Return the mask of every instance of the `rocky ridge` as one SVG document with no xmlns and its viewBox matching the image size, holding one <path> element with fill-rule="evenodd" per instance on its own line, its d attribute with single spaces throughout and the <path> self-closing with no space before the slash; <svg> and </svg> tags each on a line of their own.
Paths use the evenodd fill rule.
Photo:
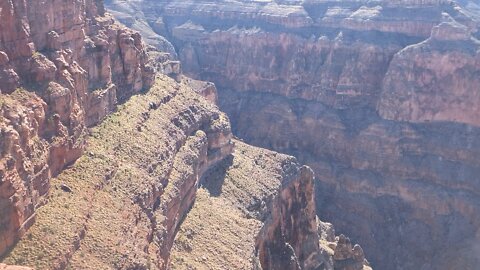
<svg viewBox="0 0 480 270">
<path fill-rule="evenodd" d="M 195 209 L 203 207 L 202 200 L 214 201 L 216 197 L 235 203 L 216 209 L 203 209 L 202 215 L 220 216 L 226 213 L 240 221 L 255 224 L 252 230 L 243 231 L 253 244 L 245 247 L 239 259 L 249 264 L 240 265 L 230 261 L 231 268 L 277 269 L 271 262 L 277 252 L 287 252 L 292 256 L 287 269 L 333 269 L 337 261 L 352 257 L 355 250 L 345 245 L 343 237 L 325 239 L 321 237 L 325 225 L 316 219 L 313 173 L 308 167 L 300 166 L 294 158 L 239 143 L 239 153 L 232 155 L 234 148 L 229 120 L 213 103 L 218 99 L 214 84 L 187 78 L 181 74 L 180 63 L 170 51 L 145 46 L 140 35 L 118 24 L 105 11 L 102 1 L 77 0 L 59 1 L 2 1 L 0 9 L 3 24 L 0 28 L 0 112 L 1 116 L 0 173 L 0 249 L 1 261 L 8 264 L 25 265 L 40 269 L 157 269 L 182 268 L 182 264 L 170 256 L 181 241 L 184 220 L 195 219 Z M 225 191 L 232 183 L 241 185 L 236 194 L 215 194 L 215 190 L 208 190 L 212 181 L 225 181 Z M 239 238 L 226 243 L 211 238 L 202 244 L 213 245 L 220 244 L 229 250 L 242 243 Z M 355 269 L 369 269 L 363 255 L 355 257 Z M 198 231 L 211 224 L 202 219 L 193 229 Z M 22 266 L 8 266 L 2 263 L 0 269 L 30 269 Z M 213 259 L 202 261 L 201 267 L 217 261 Z M 350 269 L 351 261 L 339 269 Z M 244 174 L 250 169 L 256 177 Z M 217 170 L 225 170 L 224 174 L 216 174 Z M 234 159 L 233 166 L 224 166 Z M 223 190 L 222 182 L 215 186 Z M 231 175 L 227 182 L 224 175 Z"/>
<path fill-rule="evenodd" d="M 185 85 L 180 85 L 170 78 L 160 77 L 147 94 L 134 97 L 92 131 L 85 154 L 70 168 L 51 180 L 52 187 L 47 198 L 48 202 L 37 210 L 37 216 L 35 224 L 7 256 L 4 261 L 8 263 L 34 266 L 39 269 L 63 269 L 68 266 L 78 269 L 95 269 L 112 267 L 118 269 L 145 269 L 155 267 L 162 269 L 166 266 L 175 231 L 194 200 L 199 178 L 207 168 L 231 153 L 233 147 L 228 119 L 211 104 L 205 101 Z"/>
<path fill-rule="evenodd" d="M 115 109 L 117 102 L 150 86 L 153 81 L 153 69 L 146 65 L 147 55 L 139 35 L 115 23 L 114 19 L 104 13 L 103 1 L 79 1 L 23 1 L 2 1 L 0 5 L 2 24 L 0 28 L 0 82 L 0 115 L 1 153 L 0 164 L 0 209 L 3 219 L 0 228 L 0 253 L 2 253 L 18 239 L 33 222 L 35 209 L 42 203 L 41 197 L 49 191 L 49 179 L 60 172 L 66 164 L 71 163 L 82 154 L 88 126 L 94 125 Z"/>
<path fill-rule="evenodd" d="M 159 74 L 154 85 L 147 93 L 133 97 L 91 131 L 85 153 L 75 164 L 50 180 L 51 186 L 46 204 L 36 210 L 36 222 L 2 261 L 14 265 L 26 265 L 41 269 L 101 269 L 105 268 L 124 269 L 183 269 L 192 263 L 201 269 L 215 265 L 227 266 L 231 269 L 278 269 L 268 263 L 268 257 L 282 251 L 281 247 L 293 246 L 292 260 L 289 269 L 333 269 L 336 240 L 330 236 L 328 245 L 319 236 L 323 230 L 316 218 L 315 209 L 313 173 L 309 168 L 300 166 L 294 158 L 236 142 L 235 152 L 232 157 L 233 144 L 228 118 L 212 104 L 192 90 L 186 82 L 178 82 Z M 218 254 L 218 248 L 202 250 L 206 246 L 222 246 L 225 251 L 235 249 L 236 257 L 230 257 L 228 252 Z M 242 222 L 250 225 L 241 228 L 240 232 L 235 230 Z M 211 209 L 211 202 L 222 200 L 216 204 L 219 208 Z M 236 238 L 217 238 L 234 233 Z M 199 231 L 207 235 L 207 239 L 198 237 Z M 186 245 L 185 239 L 200 242 Z M 360 269 L 370 269 L 362 265 L 367 262 L 362 259 Z M 282 230 L 284 235 L 271 234 Z M 238 236 L 241 232 L 249 242 Z M 205 229 L 213 225 L 215 230 Z M 215 222 L 219 219 L 229 223 Z M 226 258 L 218 264 L 219 258 Z"/>
<path fill-rule="evenodd" d="M 315 219 L 314 185 L 312 172 L 308 167 L 300 166 L 294 158 L 263 149 L 253 147 L 236 140 L 235 153 L 208 170 L 202 178 L 196 201 L 184 221 L 176 237 L 172 251 L 171 260 L 172 269 L 252 269 L 369 269 L 364 256 L 356 246 L 358 256 L 354 258 L 353 248 L 342 241 L 345 237 L 335 235 L 332 225 Z M 217 211 L 209 211 L 213 206 Z M 252 179 L 261 179 L 253 182 Z"/>
<path fill-rule="evenodd" d="M 480 205 L 478 181 L 480 153 L 478 110 L 480 106 L 478 86 L 479 58 L 479 5 L 472 1 L 250 1 L 112 1 L 107 2 L 121 20 L 140 20 L 152 30 L 169 38 L 175 47 L 186 73 L 196 78 L 213 81 L 219 89 L 219 105 L 230 117 L 234 134 L 252 144 L 295 155 L 314 170 L 317 180 L 317 210 L 319 215 L 362 244 L 368 254 L 383 254 L 371 259 L 374 266 L 381 269 L 474 269 L 478 262 L 478 247 Z M 127 10 L 136 10 L 134 18 Z"/>
</svg>

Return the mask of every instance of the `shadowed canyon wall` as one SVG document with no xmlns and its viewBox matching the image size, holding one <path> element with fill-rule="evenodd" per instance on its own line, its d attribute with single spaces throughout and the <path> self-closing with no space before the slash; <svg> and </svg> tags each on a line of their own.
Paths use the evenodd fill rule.
<svg viewBox="0 0 480 270">
<path fill-rule="evenodd" d="M 480 257 L 477 243 L 480 236 L 480 124 L 479 120 L 480 96 L 480 76 L 479 5 L 472 1 L 326 1 L 322 0 L 300 1 L 118 1 L 112 0 L 107 4 L 124 23 L 134 26 L 141 23 L 144 29 L 166 36 L 174 45 L 186 73 L 197 78 L 213 81 L 219 89 L 219 106 L 231 117 L 233 134 L 252 144 L 295 155 L 315 171 L 317 182 L 317 210 L 320 217 L 333 223 L 340 232 L 345 232 L 363 245 L 374 266 L 380 269 L 475 269 Z"/>
</svg>

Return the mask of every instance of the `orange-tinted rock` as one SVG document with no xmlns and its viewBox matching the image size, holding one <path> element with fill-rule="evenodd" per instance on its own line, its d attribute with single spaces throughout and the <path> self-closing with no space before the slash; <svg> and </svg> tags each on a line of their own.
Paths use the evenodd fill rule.
<svg viewBox="0 0 480 270">
<path fill-rule="evenodd" d="M 153 84 L 153 69 L 147 66 L 147 54 L 141 38 L 138 34 L 119 25 L 108 15 L 104 14 L 103 1 L 81 0 L 58 1 L 9 0 L 0 2 L 0 104 L 1 128 L 0 163 L 2 178 L 0 189 L 0 208 L 2 212 L 2 224 L 0 228 L 0 255 L 32 224 L 36 207 L 41 203 L 41 198 L 49 191 L 49 178 L 59 173 L 65 165 L 73 162 L 81 155 L 85 144 L 84 139 L 87 127 L 96 124 L 113 111 L 118 100 L 124 99 Z"/>
<path fill-rule="evenodd" d="M 410 46 L 396 54 L 391 63 L 385 77 L 382 95 L 378 107 L 379 113 L 383 118 L 400 121 L 417 122 L 445 121 L 469 124 L 475 126 L 480 126 L 480 97 L 477 90 L 480 86 L 480 79 L 477 74 L 480 69 L 480 42 L 472 37 L 468 28 L 456 22 L 444 22 L 433 28 L 431 37 L 424 42 Z"/>
<path fill-rule="evenodd" d="M 129 100 L 110 118 L 99 126 L 92 129 L 87 151 L 80 160 L 53 179 L 45 178 L 45 183 L 52 184 L 48 200 L 35 214 L 35 223 L 3 260 L 10 264 L 24 264 L 41 269 L 61 269 L 68 266 L 74 269 L 97 269 L 105 267 L 119 269 L 165 269 L 169 261 L 170 250 L 179 227 L 195 200 L 200 179 L 205 171 L 232 153 L 234 146 L 228 118 L 215 106 L 197 94 L 184 83 L 179 83 L 163 75 L 158 75 L 155 85 L 147 92 Z M 68 130 L 62 122 L 60 114 L 54 114 L 49 124 L 54 137 L 50 146 L 56 159 L 48 162 L 49 167 L 58 166 L 73 152 L 57 146 L 68 142 Z M 14 148 L 20 136 L 12 131 L 4 148 L 8 150 Z M 8 183 L 1 185 L 0 195 L 19 196 L 19 192 L 12 189 L 7 189 Z M 57 199 L 67 194 L 71 200 L 67 202 Z M 22 217 L 27 213 L 16 211 L 11 214 Z M 26 191 L 25 198 L 37 199 Z M 1 210 L 11 210 L 17 208 L 5 206 Z M 18 222 L 19 218 L 12 218 L 6 221 Z M 30 162 L 28 158 L 20 157 L 24 162 Z M 14 234 L 2 234 L 14 238 Z M 129 168 L 123 173 L 121 168 Z M 27 104 L 27 109 L 34 106 Z M 110 249 L 113 245 L 119 248 Z"/>
</svg>

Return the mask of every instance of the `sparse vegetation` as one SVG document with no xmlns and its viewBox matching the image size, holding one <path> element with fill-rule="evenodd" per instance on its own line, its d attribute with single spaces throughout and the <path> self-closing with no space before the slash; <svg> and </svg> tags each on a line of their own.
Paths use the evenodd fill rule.
<svg viewBox="0 0 480 270">
<path fill-rule="evenodd" d="M 38 51 L 34 51 L 32 55 L 32 58 L 37 58 L 42 56 L 42 54 Z"/>
<path fill-rule="evenodd" d="M 171 119 L 188 110 L 192 103 L 201 110 L 198 114 L 205 116 L 216 110 L 213 106 L 205 102 L 193 101 L 191 92 L 185 88 L 174 89 L 175 81 L 162 77 L 149 92 L 133 97 L 98 126 L 92 129 L 84 155 L 70 168 L 50 181 L 51 187 L 48 203 L 37 210 L 36 223 L 29 230 L 29 235 L 21 240 L 7 257 L 4 263 L 33 266 L 37 269 L 52 269 L 51 264 L 68 252 L 73 254 L 69 262 L 70 269 L 104 269 L 116 266 L 125 267 L 136 265 L 150 266 L 158 264 L 156 246 L 147 241 L 152 229 L 151 221 L 139 204 L 151 193 L 153 188 L 160 189 L 168 178 L 177 149 L 177 143 L 185 141 L 185 132 L 172 124 Z M 148 119 L 144 121 L 141 115 L 149 108 L 149 101 L 159 103 L 166 95 L 175 97 L 162 105 L 162 110 L 152 110 Z M 68 194 L 57 188 L 62 184 L 69 186 L 74 192 Z M 135 127 L 141 120 L 144 132 L 138 132 Z M 194 115 L 191 120 L 200 122 L 201 117 Z M 80 249 L 76 249 L 76 242 L 80 242 Z M 152 164 L 157 164 L 154 170 L 150 169 Z"/>
<path fill-rule="evenodd" d="M 252 269 L 250 259 L 254 251 L 256 236 L 262 224 L 260 220 L 248 217 L 257 215 L 247 210 L 253 198 L 266 198 L 277 191 L 281 181 L 280 177 L 282 170 L 281 165 L 286 156 L 282 155 L 276 155 L 270 151 L 249 146 L 236 141 L 237 148 L 233 159 L 227 159 L 205 173 L 202 187 L 197 193 L 195 204 L 185 219 L 176 237 L 171 257 L 172 262 L 171 269 L 224 269 L 227 265 L 232 269 Z M 255 162 L 267 165 L 263 170 L 260 166 L 254 166 Z"/>
</svg>

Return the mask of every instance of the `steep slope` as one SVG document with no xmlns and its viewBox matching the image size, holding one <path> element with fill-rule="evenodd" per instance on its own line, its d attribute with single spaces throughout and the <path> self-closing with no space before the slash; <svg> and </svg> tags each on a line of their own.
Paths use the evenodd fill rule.
<svg viewBox="0 0 480 270">
<path fill-rule="evenodd" d="M 203 171 L 232 152 L 231 136 L 228 119 L 212 105 L 193 93 L 189 88 L 165 77 L 159 77 L 150 91 L 146 94 L 133 97 L 117 112 L 110 116 L 98 127 L 93 129 L 88 141 L 87 153 L 69 168 L 51 181 L 52 188 L 45 205 L 37 210 L 36 223 L 6 257 L 6 263 L 34 266 L 39 269 L 64 269 L 67 265 L 75 269 L 96 269 L 103 268 L 130 269 L 149 269 L 150 265 L 160 267 L 166 264 L 176 229 L 195 198 L 196 186 Z"/>
<path fill-rule="evenodd" d="M 365 258 L 362 250 L 357 244 L 354 248 L 344 236 L 336 238 L 332 226 L 315 219 L 314 185 L 312 172 L 307 166 L 300 167 L 294 158 L 263 149 L 250 146 L 236 140 L 235 151 L 232 156 L 219 163 L 206 172 L 201 181 L 201 188 L 192 209 L 186 217 L 177 235 L 173 248 L 171 264 L 172 269 L 334 269 L 372 269 L 364 265 Z"/>
<path fill-rule="evenodd" d="M 44 206 L 37 208 L 35 223 L 26 234 L 3 259 L 4 263 L 31 266 L 37 269 L 149 269 L 183 268 L 184 263 L 192 262 L 196 254 L 187 248 L 198 249 L 202 261 L 196 263 L 198 267 L 214 265 L 236 269 L 333 269 L 335 251 L 341 254 L 342 248 L 347 250 L 348 264 L 363 270 L 364 254 L 341 242 L 338 246 L 332 235 L 322 242 L 320 236 L 323 230 L 316 219 L 313 174 L 309 167 L 301 167 L 294 158 L 240 143 L 232 158 L 233 145 L 228 118 L 212 104 L 196 93 L 185 83 L 180 83 L 160 74 L 148 93 L 134 96 L 98 126 L 91 130 L 85 154 L 70 167 L 51 180 L 51 189 Z M 205 240 L 191 244 L 183 242 L 191 236 L 191 231 L 203 230 Z M 288 259 L 289 265 L 269 265 L 269 261 L 280 262 L 270 255 Z M 209 249 L 226 260 L 211 257 L 205 246 L 222 246 L 224 249 Z M 243 252 L 232 258 L 228 251 L 243 245 Z M 237 233 L 235 220 L 244 226 Z M 218 239 L 216 234 L 236 236 Z M 175 246 L 171 261 L 170 256 L 172 245 Z M 289 256 L 282 256 L 286 246 Z M 245 242 L 240 233 L 251 242 Z M 200 184 L 204 189 L 196 192 Z"/>
<path fill-rule="evenodd" d="M 214 84 L 190 79 L 181 74 L 180 65 L 168 51 L 160 51 L 144 45 L 139 34 L 117 24 L 104 10 L 102 0 L 35 1 L 1 1 L 0 52 L 0 136 L 0 269 L 157 269 L 181 268 L 183 264 L 175 254 L 170 261 L 172 246 L 178 247 L 184 234 L 183 221 L 195 231 L 212 225 L 211 220 L 195 219 L 197 214 L 213 216 L 225 222 L 223 230 L 230 233 L 237 228 L 227 217 L 255 226 L 240 228 L 249 242 L 243 242 L 244 238 L 216 239 L 211 231 L 194 248 L 201 249 L 205 246 L 221 245 L 225 253 L 220 254 L 226 258 L 240 245 L 246 247 L 234 262 L 230 258 L 220 263 L 212 257 L 201 262 L 231 269 L 370 269 L 361 248 L 342 235 L 336 238 L 330 225 L 321 222 L 316 218 L 313 173 L 308 167 L 299 165 L 294 158 L 239 143 L 238 152 L 233 156 L 234 147 L 229 120 L 216 106 L 217 94 Z M 206 208 L 205 201 L 218 204 L 218 209 Z M 212 193 L 198 189 L 200 183 Z"/>
<path fill-rule="evenodd" d="M 278 245 L 293 244 L 292 239 L 274 238 L 266 233 L 274 228 L 285 231 L 284 237 L 295 236 L 304 238 L 305 253 L 314 257 L 321 254 L 314 254 L 319 241 L 316 224 L 314 209 L 313 192 L 313 179 L 311 170 L 305 167 L 301 168 L 293 158 L 273 152 L 236 142 L 236 149 L 234 154 L 206 172 L 201 182 L 202 190 L 192 210 L 187 216 L 175 242 L 172 263 L 173 269 L 188 269 L 192 267 L 199 269 L 220 269 L 224 268 L 251 269 L 256 263 L 264 269 L 281 269 L 268 265 L 265 258 L 255 259 L 273 247 L 267 247 L 263 241 L 268 242 L 278 241 Z M 300 208 L 305 210 L 290 217 L 291 211 L 286 204 L 290 201 L 290 205 L 299 204 L 302 199 L 306 200 Z M 307 265 L 302 265 L 302 269 L 314 269 L 323 262 L 315 257 Z M 290 263 L 299 264 L 304 262 L 305 258 L 292 259 L 291 256 L 283 256 Z M 273 209 L 279 207 L 284 207 L 285 217 L 277 216 Z M 292 255 L 297 256 L 304 255 L 297 247 Z M 294 265 L 284 264 L 284 269 L 296 269 Z M 288 232 L 289 228 L 295 228 L 303 232 Z M 283 255 L 283 252 L 274 252 L 278 255 Z M 280 224 L 284 229 L 277 228 Z M 308 224 L 298 224 L 304 221 Z"/>
<path fill-rule="evenodd" d="M 294 155 L 314 169 L 318 183 L 317 210 L 320 216 L 362 244 L 368 254 L 382 254 L 371 258 L 374 266 L 381 269 L 475 269 L 479 258 L 477 245 L 480 235 L 480 191 L 478 178 L 480 174 L 479 83 L 479 5 L 472 1 L 316 1 L 113 1 L 108 1 L 109 7 L 116 9 L 123 19 L 134 21 L 139 18 L 153 30 L 172 41 L 187 73 L 197 78 L 213 81 L 219 89 L 219 105 L 230 117 L 234 134 L 249 143 Z M 124 6 L 137 11 L 133 17 Z"/>
<path fill-rule="evenodd" d="M 49 179 L 60 172 L 65 165 L 81 156 L 85 143 L 86 128 L 97 123 L 114 110 L 118 100 L 122 100 L 152 85 L 154 70 L 146 65 L 147 59 L 145 48 L 139 35 L 115 23 L 111 16 L 104 14 L 103 2 L 86 0 L 48 1 L 7 0 L 0 2 L 0 98 L 0 213 L 0 254 L 15 242 L 33 222 L 35 209 L 42 203 L 42 198 L 49 190 Z"/>
</svg>

